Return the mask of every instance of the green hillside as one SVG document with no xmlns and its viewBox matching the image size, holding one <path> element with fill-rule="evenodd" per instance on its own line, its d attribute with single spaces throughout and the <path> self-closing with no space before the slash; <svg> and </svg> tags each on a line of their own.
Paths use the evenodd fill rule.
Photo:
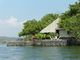
<svg viewBox="0 0 80 60">
<path fill-rule="evenodd" d="M 16 38 L 8 37 L 0 36 L 0 41 L 16 41 L 18 39 Z"/>
</svg>

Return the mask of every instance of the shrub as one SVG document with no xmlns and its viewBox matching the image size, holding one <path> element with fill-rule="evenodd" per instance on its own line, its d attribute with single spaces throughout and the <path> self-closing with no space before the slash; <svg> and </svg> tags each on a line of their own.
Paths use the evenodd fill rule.
<svg viewBox="0 0 80 60">
<path fill-rule="evenodd" d="M 30 39 L 32 35 L 28 35 L 24 37 L 24 41 L 30 41 Z"/>
</svg>

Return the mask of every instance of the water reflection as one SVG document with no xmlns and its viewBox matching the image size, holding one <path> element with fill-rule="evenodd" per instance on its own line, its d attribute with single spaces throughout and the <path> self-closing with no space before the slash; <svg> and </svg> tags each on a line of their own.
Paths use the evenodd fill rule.
<svg viewBox="0 0 80 60">
<path fill-rule="evenodd" d="M 1 43 L 0 48 L 0 60 L 80 60 L 80 47 L 78 46 L 64 47 L 7 47 L 6 44 L 4 44 L 2 45 Z"/>
</svg>

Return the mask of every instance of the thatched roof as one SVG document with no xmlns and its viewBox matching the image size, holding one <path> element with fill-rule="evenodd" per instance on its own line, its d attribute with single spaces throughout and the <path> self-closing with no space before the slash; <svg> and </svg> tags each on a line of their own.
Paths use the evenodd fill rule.
<svg viewBox="0 0 80 60">
<path fill-rule="evenodd" d="M 50 24 L 39 32 L 42 33 L 55 33 L 56 32 L 56 28 L 58 28 L 57 22 L 58 24 L 61 19 L 59 18 L 58 18 L 55 20 Z"/>
</svg>

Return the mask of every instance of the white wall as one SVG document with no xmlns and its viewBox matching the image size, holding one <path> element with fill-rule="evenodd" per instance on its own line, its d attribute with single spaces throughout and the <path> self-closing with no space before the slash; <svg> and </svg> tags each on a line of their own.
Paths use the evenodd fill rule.
<svg viewBox="0 0 80 60">
<path fill-rule="evenodd" d="M 68 31 L 63 30 L 59 30 L 59 33 L 60 37 L 69 37 L 68 33 L 66 32 Z"/>
</svg>

